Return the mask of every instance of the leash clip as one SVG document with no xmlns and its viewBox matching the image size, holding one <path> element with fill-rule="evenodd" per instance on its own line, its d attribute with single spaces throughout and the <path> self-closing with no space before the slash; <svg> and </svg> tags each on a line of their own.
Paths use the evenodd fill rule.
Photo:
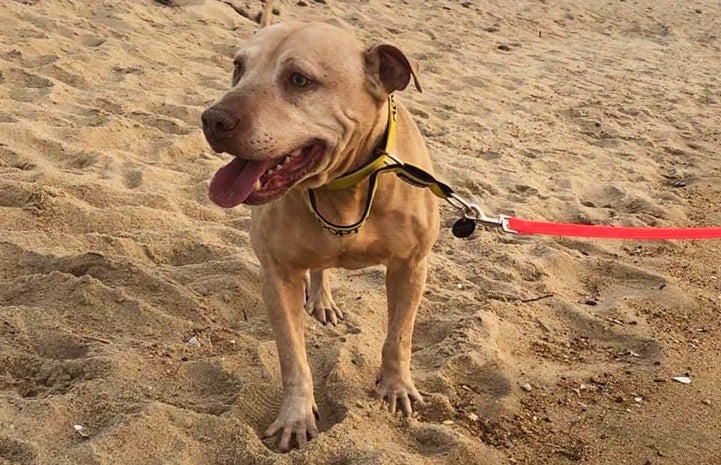
<svg viewBox="0 0 721 465">
<path fill-rule="evenodd" d="M 487 216 L 477 204 L 467 202 L 466 200 L 454 193 L 452 193 L 446 200 L 453 206 L 461 211 L 463 218 L 477 223 L 481 223 L 488 226 L 499 227 L 503 231 L 507 233 L 517 234 L 518 232 L 514 230 L 510 227 L 509 216 L 503 215 L 496 217 Z"/>
</svg>

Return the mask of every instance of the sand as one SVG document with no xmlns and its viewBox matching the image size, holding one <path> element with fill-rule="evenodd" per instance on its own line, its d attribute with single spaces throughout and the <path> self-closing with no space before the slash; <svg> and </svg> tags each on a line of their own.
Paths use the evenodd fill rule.
<svg viewBox="0 0 721 465">
<path fill-rule="evenodd" d="M 228 159 L 209 150 L 198 126 L 201 111 L 228 88 L 233 49 L 256 30 L 255 23 L 218 1 L 178 1 L 170 7 L 152 1 L 0 0 L 0 459 L 1 464 L 330 464 L 721 464 L 721 241 L 652 243 L 519 237 L 481 230 L 468 240 L 455 239 L 448 228 L 457 217 L 446 207 L 414 338 L 414 375 L 427 404 L 410 420 L 390 415 L 371 396 L 384 333 L 385 305 L 382 268 L 336 273 L 333 289 L 348 319 L 337 327 L 322 327 L 308 317 L 306 334 L 324 432 L 303 450 L 281 455 L 259 435 L 277 413 L 281 396 L 276 352 L 259 293 L 258 265 L 248 242 L 249 209 L 220 210 L 207 199 L 208 178 Z M 506 213 L 530 219 L 641 226 L 721 225 L 721 38 L 721 7 L 718 2 L 525 0 L 470 1 L 279 1 L 280 19 L 328 20 L 354 28 L 363 40 L 394 42 L 420 63 L 424 94 L 409 89 L 399 95 L 420 124 L 439 172 L 464 195 L 476 198 L 491 214 Z M 252 16 L 262 4 L 235 1 Z M 687 374 L 691 385 L 671 380 Z"/>
</svg>

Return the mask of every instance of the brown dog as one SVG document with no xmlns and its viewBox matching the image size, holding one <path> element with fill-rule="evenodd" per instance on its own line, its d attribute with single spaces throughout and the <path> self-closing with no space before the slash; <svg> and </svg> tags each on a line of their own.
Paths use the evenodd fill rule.
<svg viewBox="0 0 721 465">
<path fill-rule="evenodd" d="M 367 201 L 368 178 L 351 188 L 331 191 L 322 186 L 374 159 L 374 149 L 385 141 L 389 115 L 389 95 L 406 87 L 415 74 L 407 58 L 395 46 L 379 45 L 367 48 L 345 30 L 325 24 L 283 23 L 262 29 L 236 53 L 231 90 L 202 114 L 204 134 L 214 150 L 231 154 L 236 158 L 217 172 L 210 186 L 210 198 L 226 209 L 242 203 L 252 206 L 251 242 L 262 267 L 262 286 L 264 301 L 277 344 L 285 396 L 277 420 L 267 429 L 266 436 L 280 434 L 280 449 L 290 450 L 294 439 L 300 447 L 318 433 L 312 378 L 304 345 L 304 306 L 306 274 L 310 271 L 310 287 L 305 308 L 320 321 L 334 323 L 343 316 L 331 297 L 327 268 L 336 267 L 354 269 L 379 264 L 387 266 L 388 331 L 377 381 L 377 396 L 389 402 L 391 410 L 411 413 L 413 401 L 421 401 L 410 374 L 412 328 L 426 278 L 426 258 L 438 235 L 439 219 L 437 200 L 429 190 L 413 187 L 392 174 L 382 175 L 368 221 L 357 233 L 339 236 L 324 229 L 309 209 L 305 197 L 309 188 L 314 190 L 318 210 L 335 223 L 350 224 L 360 217 Z M 431 163 L 420 133 L 407 110 L 399 104 L 393 154 L 400 159 L 432 172 Z"/>
</svg>

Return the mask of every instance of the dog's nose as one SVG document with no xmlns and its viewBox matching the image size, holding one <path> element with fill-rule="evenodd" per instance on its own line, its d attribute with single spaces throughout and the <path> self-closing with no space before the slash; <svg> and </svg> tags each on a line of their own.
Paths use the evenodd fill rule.
<svg viewBox="0 0 721 465">
<path fill-rule="evenodd" d="M 205 110 L 201 115 L 201 119 L 204 132 L 208 138 L 222 137 L 230 134 L 238 126 L 240 119 L 226 110 L 212 107 Z"/>
</svg>

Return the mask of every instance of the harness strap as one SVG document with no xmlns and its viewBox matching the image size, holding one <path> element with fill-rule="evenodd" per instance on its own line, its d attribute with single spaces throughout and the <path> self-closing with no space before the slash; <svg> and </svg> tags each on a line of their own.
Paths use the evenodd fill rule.
<svg viewBox="0 0 721 465">
<path fill-rule="evenodd" d="M 363 225 L 367 222 L 378 186 L 378 177 L 384 173 L 394 173 L 400 179 L 416 187 L 427 188 L 435 195 L 442 199 L 450 199 L 454 193 L 451 187 L 435 178 L 432 174 L 416 166 L 398 161 L 375 170 L 369 177 L 368 191 L 364 208 L 359 220 L 349 225 L 342 225 L 336 224 L 324 218 L 318 209 L 315 193 L 311 188 L 307 192 L 306 201 L 311 212 L 325 229 L 336 235 L 342 236 L 358 232 Z M 390 154 L 384 154 L 383 157 L 389 159 L 396 159 Z"/>
<path fill-rule="evenodd" d="M 378 174 L 381 172 L 377 170 L 370 175 L 367 195 L 365 205 L 363 211 L 359 220 L 354 223 L 347 225 L 341 225 L 333 223 L 322 216 L 317 206 L 315 193 L 311 188 L 307 192 L 306 201 L 311 212 L 320 223 L 323 228 L 338 236 L 344 236 L 353 233 L 357 233 L 367 220 L 370 214 L 372 205 L 378 185 Z"/>
</svg>

